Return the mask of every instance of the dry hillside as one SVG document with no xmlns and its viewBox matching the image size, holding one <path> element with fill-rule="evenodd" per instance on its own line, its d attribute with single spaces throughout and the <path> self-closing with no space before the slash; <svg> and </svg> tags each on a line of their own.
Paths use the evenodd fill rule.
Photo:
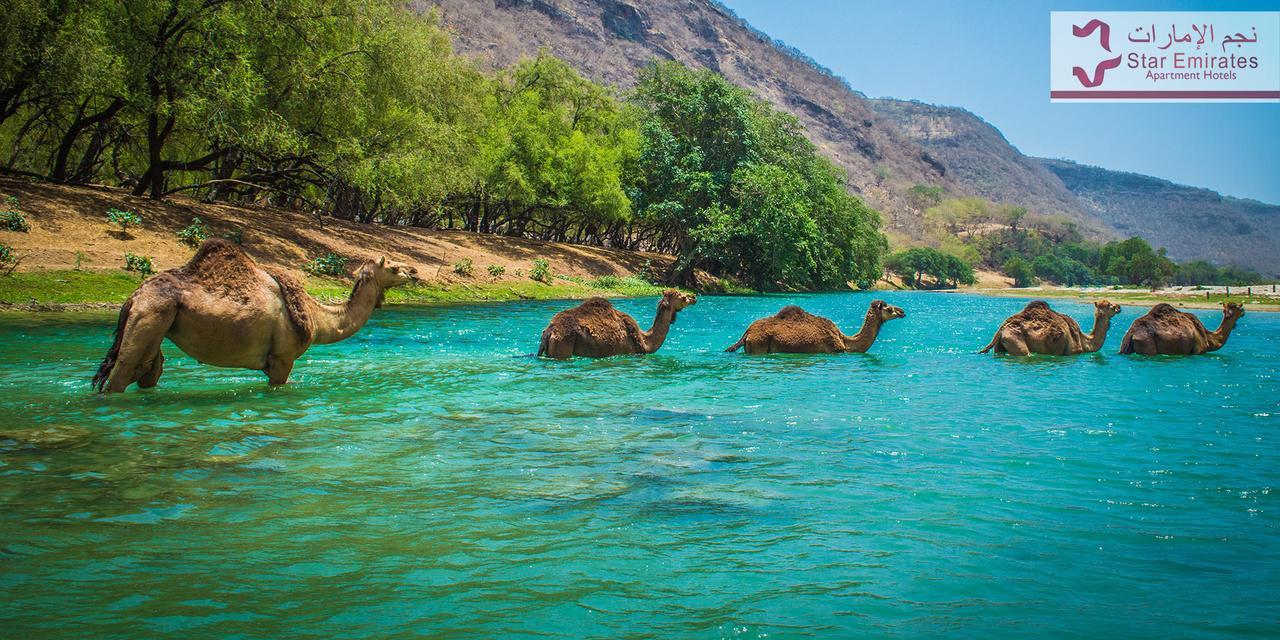
<svg viewBox="0 0 1280 640">
<path fill-rule="evenodd" d="M 244 248 L 254 259 L 298 272 L 306 261 L 332 252 L 349 258 L 374 258 L 381 255 L 416 266 L 425 280 L 444 284 L 474 280 L 454 273 L 452 265 L 467 258 L 473 262 L 476 277 L 486 281 L 526 279 L 534 259 L 546 259 L 553 273 L 577 277 L 628 276 L 644 269 L 648 261 L 664 266 L 671 259 L 667 256 L 454 231 L 358 224 L 326 218 L 322 226 L 317 218 L 286 209 L 205 203 L 181 197 L 159 202 L 131 196 L 119 189 L 64 186 L 0 178 L 0 202 L 6 196 L 16 196 L 31 228 L 29 232 L 0 231 L 0 242 L 12 246 L 21 260 L 21 270 L 54 270 L 80 267 L 88 269 L 120 269 L 126 252 L 151 257 L 158 271 L 182 265 L 194 251 L 178 241 L 176 233 L 199 215 L 216 235 L 242 229 Z M 105 212 L 111 207 L 134 211 L 141 216 L 144 225 L 123 235 L 106 220 Z M 504 265 L 506 273 L 497 279 L 487 274 L 488 265 Z"/>
</svg>

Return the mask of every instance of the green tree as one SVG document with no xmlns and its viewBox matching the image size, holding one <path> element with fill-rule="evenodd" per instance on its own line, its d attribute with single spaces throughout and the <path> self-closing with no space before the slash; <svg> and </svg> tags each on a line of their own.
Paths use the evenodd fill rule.
<svg viewBox="0 0 1280 640">
<path fill-rule="evenodd" d="M 1006 261 L 1002 266 L 1003 273 L 1014 280 L 1014 286 L 1020 288 L 1027 287 L 1035 284 L 1035 273 L 1031 264 L 1021 256 L 1013 256 Z"/>
</svg>

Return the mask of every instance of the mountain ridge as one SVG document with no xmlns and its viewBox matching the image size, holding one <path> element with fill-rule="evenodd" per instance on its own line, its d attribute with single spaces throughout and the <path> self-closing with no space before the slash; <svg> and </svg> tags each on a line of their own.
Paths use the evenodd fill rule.
<svg viewBox="0 0 1280 640">
<path fill-rule="evenodd" d="M 1175 260 L 1204 259 L 1280 275 L 1280 237 L 1264 229 L 1243 243 L 1235 230 L 1263 228 L 1266 221 L 1280 221 L 1280 207 L 1216 195 L 1217 201 L 1191 187 L 1173 189 L 1159 183 L 1120 179 L 1101 170 L 1081 171 L 1025 155 L 1006 139 L 999 128 L 964 108 L 940 106 L 908 99 L 869 97 L 801 51 L 767 35 L 715 0 L 415 0 L 412 6 L 421 13 L 438 10 L 442 26 L 453 36 L 455 50 L 491 68 L 506 67 L 545 48 L 593 80 L 624 89 L 633 85 L 638 69 L 652 60 L 677 60 L 690 66 L 711 69 L 799 119 L 816 147 L 846 173 L 849 189 L 881 212 L 889 228 L 913 238 L 923 233 L 923 212 L 906 193 L 915 183 L 942 187 L 952 195 L 973 195 L 1075 220 L 1089 237 L 1102 240 L 1137 234 L 1158 246 L 1166 246 Z M 1160 197 L 1184 199 L 1154 207 L 1152 216 L 1138 209 Z M 1208 207 L 1218 219 L 1191 211 L 1196 206 Z M 1146 188 L 1145 198 L 1126 191 Z"/>
</svg>

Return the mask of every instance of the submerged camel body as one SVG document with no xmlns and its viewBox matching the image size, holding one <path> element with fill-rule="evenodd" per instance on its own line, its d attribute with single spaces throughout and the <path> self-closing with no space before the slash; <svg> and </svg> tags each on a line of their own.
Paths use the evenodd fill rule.
<svg viewBox="0 0 1280 640">
<path fill-rule="evenodd" d="M 632 317 L 615 309 L 607 299 L 597 297 L 589 299 L 577 307 L 557 313 L 542 334 L 538 355 L 561 359 L 573 356 L 604 357 L 628 354 L 646 354 L 656 352 L 665 340 L 678 312 L 696 303 L 696 296 L 675 290 L 666 290 L 658 305 L 657 312 L 650 331 L 643 331 Z"/>
<path fill-rule="evenodd" d="M 813 315 L 794 305 L 786 306 L 775 315 L 757 320 L 749 326 L 737 343 L 727 348 L 728 353 L 744 347 L 747 354 L 778 353 L 813 353 L 866 352 L 874 342 L 883 323 L 893 319 L 905 317 L 905 311 L 878 299 L 871 303 L 859 332 L 852 336 L 845 335 L 831 320 Z"/>
<path fill-rule="evenodd" d="M 1048 355 L 1071 355 L 1096 352 L 1103 346 L 1112 318 L 1120 312 L 1120 306 L 1105 300 L 1095 302 L 1094 324 L 1092 333 L 1084 333 L 1075 319 L 1054 311 L 1043 301 L 1032 301 L 1020 312 L 1006 319 L 990 342 L 980 353 L 986 353 L 994 348 L 996 353 L 1006 353 L 1013 355 L 1043 354 Z"/>
<path fill-rule="evenodd" d="M 1124 354 L 1157 355 L 1198 355 L 1218 350 L 1224 345 L 1239 319 L 1246 312 L 1242 304 L 1228 302 L 1223 304 L 1223 318 L 1217 331 L 1208 331 L 1196 316 L 1178 310 L 1166 303 L 1157 304 L 1145 315 L 1135 320 L 1125 335 L 1119 353 Z"/>
<path fill-rule="evenodd" d="M 381 261 L 365 263 L 357 272 L 355 285 L 348 301 L 341 305 L 322 305 L 306 293 L 300 283 L 286 273 L 259 267 L 233 243 L 220 239 L 207 240 L 185 266 L 158 274 L 144 282 L 129 298 L 120 311 L 114 342 L 92 382 L 100 391 L 121 392 L 136 381 L 141 389 L 155 386 L 162 372 L 163 358 L 161 347 L 165 337 L 201 364 L 263 371 L 273 386 L 286 383 L 294 362 L 313 344 L 327 344 L 345 339 L 358 332 L 381 302 L 385 290 L 416 278 L 416 270 Z"/>
</svg>

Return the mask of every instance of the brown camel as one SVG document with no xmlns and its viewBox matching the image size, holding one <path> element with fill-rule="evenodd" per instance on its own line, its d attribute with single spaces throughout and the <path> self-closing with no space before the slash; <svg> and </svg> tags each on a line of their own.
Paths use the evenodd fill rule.
<svg viewBox="0 0 1280 640">
<path fill-rule="evenodd" d="M 632 317 L 615 309 L 607 299 L 597 297 L 589 299 L 577 307 L 557 313 L 542 334 L 538 355 L 561 359 L 573 356 L 604 357 L 627 354 L 646 354 L 656 352 L 663 344 L 678 312 L 696 303 L 696 296 L 672 289 L 665 291 L 658 305 L 656 316 L 649 331 L 643 331 Z"/>
<path fill-rule="evenodd" d="M 416 279 L 416 269 L 388 262 L 385 258 L 365 263 L 356 271 L 356 283 L 346 304 L 325 306 L 306 294 L 301 283 L 284 272 L 259 267 L 234 244 L 221 239 L 206 240 L 185 266 L 160 273 L 144 282 L 121 307 L 114 342 L 92 382 L 100 392 L 121 392 L 136 381 L 141 389 L 155 386 L 162 372 L 163 358 L 161 347 L 166 337 L 195 360 L 213 366 L 263 370 L 272 386 L 286 383 L 294 362 L 313 344 L 333 343 L 352 336 L 366 323 L 374 308 L 379 307 L 385 290 Z"/>
<path fill-rule="evenodd" d="M 1007 353 L 1011 355 L 1022 356 L 1033 353 L 1051 355 L 1071 355 L 1096 352 L 1104 345 L 1111 319 L 1121 311 L 1120 306 L 1105 300 L 1095 302 L 1094 324 L 1092 333 L 1084 333 L 1077 322 L 1072 317 L 1053 311 L 1045 301 L 1032 301 L 1020 312 L 1010 317 L 1000 326 L 992 340 L 980 353 L 985 353 L 994 348 L 996 353 Z"/>
<path fill-rule="evenodd" d="M 831 320 L 810 314 L 796 305 L 786 306 L 775 315 L 757 320 L 750 325 L 738 342 L 727 348 L 725 352 L 732 352 L 744 346 L 746 354 L 777 353 L 813 353 L 866 352 L 873 344 L 884 322 L 906 316 L 904 311 L 881 300 L 875 300 L 870 305 L 861 328 L 854 336 L 845 335 Z"/>
<path fill-rule="evenodd" d="M 1123 338 L 1120 350 L 1120 354 L 1160 355 L 1197 355 L 1218 350 L 1225 344 L 1240 317 L 1245 314 L 1244 306 L 1238 303 L 1223 302 L 1223 318 L 1218 329 L 1214 331 L 1208 331 L 1197 317 L 1189 313 L 1182 312 L 1165 303 L 1157 304 L 1145 315 L 1135 320 Z"/>
</svg>

